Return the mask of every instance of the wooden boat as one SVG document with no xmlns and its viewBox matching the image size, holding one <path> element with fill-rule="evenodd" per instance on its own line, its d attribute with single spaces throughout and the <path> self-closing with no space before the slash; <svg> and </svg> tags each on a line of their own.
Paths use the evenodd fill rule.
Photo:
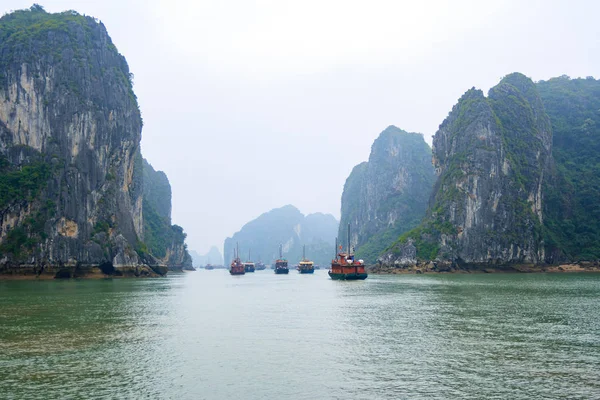
<svg viewBox="0 0 600 400">
<path fill-rule="evenodd" d="M 338 250 L 337 238 L 336 241 L 336 257 L 333 261 L 332 259 L 331 268 L 328 273 L 332 280 L 362 280 L 366 279 L 368 275 L 365 270 L 365 266 L 363 260 L 355 260 L 353 252 L 351 251 L 350 240 L 350 224 L 348 224 L 348 245 L 346 253 L 342 251 L 342 246 L 339 247 L 339 253 Z"/>
<path fill-rule="evenodd" d="M 236 250 L 235 252 L 233 261 L 231 262 L 229 271 L 231 275 L 244 275 L 245 273 L 245 269 L 244 265 L 239 257 L 239 248 L 236 243 Z"/>
<path fill-rule="evenodd" d="M 280 243 L 279 250 L 279 259 L 276 260 L 274 270 L 275 274 L 288 274 L 289 272 L 288 263 L 287 259 L 284 259 L 282 255 L 282 246 Z"/>
<path fill-rule="evenodd" d="M 305 244 L 303 247 L 303 255 L 302 259 L 299 263 L 297 268 L 300 274 L 313 274 L 315 269 L 314 266 L 314 262 L 307 259 L 306 260 L 305 253 Z"/>
<path fill-rule="evenodd" d="M 258 270 L 264 270 L 266 269 L 266 265 L 260 261 L 257 264 L 256 262 L 255 269 Z"/>
<path fill-rule="evenodd" d="M 247 273 L 251 273 L 255 272 L 255 263 L 252 262 L 250 256 L 250 249 L 248 252 L 248 261 L 244 263 L 243 262 L 246 274 Z"/>
</svg>

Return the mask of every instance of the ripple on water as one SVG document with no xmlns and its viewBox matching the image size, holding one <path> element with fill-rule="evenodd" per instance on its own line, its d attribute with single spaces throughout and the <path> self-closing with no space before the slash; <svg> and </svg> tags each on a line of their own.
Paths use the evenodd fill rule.
<svg viewBox="0 0 600 400">
<path fill-rule="evenodd" d="M 0 282 L 0 392 L 7 398 L 55 399 L 70 398 L 277 399 L 512 398 L 600 398 L 600 275 L 588 274 L 373 276 L 363 282 L 337 282 L 329 280 L 324 270 L 311 275 L 276 276 L 269 270 L 242 277 L 232 277 L 220 270 L 175 275 L 165 279 L 46 282 Z"/>
</svg>

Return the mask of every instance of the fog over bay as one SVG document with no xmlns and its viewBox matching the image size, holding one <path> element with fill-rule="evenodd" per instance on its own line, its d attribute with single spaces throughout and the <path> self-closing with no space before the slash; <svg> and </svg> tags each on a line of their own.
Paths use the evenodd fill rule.
<svg viewBox="0 0 600 400">
<path fill-rule="evenodd" d="M 596 19 L 600 12 L 599 1 L 361 1 L 235 1 L 231 0 L 211 1 L 157 0 L 39 1 L 49 13 L 71 9 L 100 19 L 130 66 L 144 121 L 142 152 L 155 169 L 166 171 L 173 189 L 173 221 L 186 229 L 189 248 L 204 253 L 214 244 L 221 248 L 224 240 L 251 219 L 275 207 L 294 203 L 303 213 L 326 212 L 339 218 L 341 194 L 345 179 L 355 165 L 367 159 L 373 140 L 389 125 L 424 134 L 428 142 L 459 97 L 473 85 L 486 91 L 508 73 L 519 71 L 537 81 L 565 74 L 573 77 L 600 76 L 600 29 Z M 32 6 L 32 1 L 4 0 L 0 5 L 0 14 Z"/>
</svg>

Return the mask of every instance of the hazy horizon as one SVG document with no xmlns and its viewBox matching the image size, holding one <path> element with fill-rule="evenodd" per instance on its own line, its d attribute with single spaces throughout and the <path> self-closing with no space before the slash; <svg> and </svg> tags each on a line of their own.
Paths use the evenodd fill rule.
<svg viewBox="0 0 600 400">
<path fill-rule="evenodd" d="M 507 74 L 519 71 L 537 81 L 565 74 L 572 77 L 599 76 L 600 42 L 596 17 L 600 11 L 600 3 L 589 1 L 494 1 L 353 2 L 349 1 L 173 1 L 107 0 L 103 2 L 54 0 L 37 2 L 50 13 L 71 9 L 102 20 L 119 51 L 125 56 L 134 75 L 134 86 L 144 119 L 142 153 L 155 169 L 165 171 L 173 189 L 173 222 L 185 228 L 189 248 L 203 255 L 214 245 L 222 251 L 223 241 L 246 223 L 271 209 L 292 203 L 304 214 L 320 212 L 333 214 L 339 221 L 341 192 L 346 178 L 356 164 L 367 160 L 373 140 L 390 124 L 407 131 L 423 133 L 427 143 L 460 96 L 473 85 L 485 92 Z M 4 0 L 0 13 L 31 7 L 32 1 Z"/>
</svg>

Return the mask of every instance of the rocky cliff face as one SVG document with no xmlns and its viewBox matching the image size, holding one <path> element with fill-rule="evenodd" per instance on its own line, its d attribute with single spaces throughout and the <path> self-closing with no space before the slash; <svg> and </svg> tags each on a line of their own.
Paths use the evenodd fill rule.
<svg viewBox="0 0 600 400">
<path fill-rule="evenodd" d="M 433 191 L 427 216 L 420 226 L 402 236 L 393 249 L 382 256 L 379 261 L 386 264 L 413 264 L 420 260 L 435 260 L 459 265 L 482 264 L 540 263 L 545 261 L 545 248 L 542 235 L 543 215 L 543 186 L 551 171 L 552 160 L 551 153 L 552 136 L 550 123 L 535 85 L 531 80 L 520 74 L 511 74 L 490 90 L 487 99 L 480 90 L 472 89 L 463 94 L 433 138 L 433 160 L 438 177 Z"/>
<path fill-rule="evenodd" d="M 186 235 L 181 227 L 171 224 L 171 187 L 165 172 L 157 171 L 145 160 L 142 160 L 143 176 L 143 209 L 144 231 L 144 242 L 147 246 L 149 253 L 156 258 L 158 263 L 166 266 L 171 269 L 181 269 L 193 270 L 191 257 L 187 250 L 185 242 Z"/>
<path fill-rule="evenodd" d="M 302 247 L 306 244 L 306 256 L 321 265 L 328 265 L 334 254 L 335 235 L 338 229 L 338 222 L 332 215 L 319 213 L 312 214 L 305 216 L 294 206 L 289 205 L 270 211 L 249 222 L 231 237 L 226 239 L 224 245 L 224 255 L 226 266 L 230 263 L 235 245 L 239 243 L 241 258 L 246 259 L 250 250 L 253 261 L 261 261 L 268 265 L 278 258 L 279 244 L 283 245 L 283 254 L 288 260 L 291 266 L 300 261 L 302 254 Z"/>
<path fill-rule="evenodd" d="M 37 5 L 28 10 L 18 11 L 0 18 L 0 185 L 3 189 L 0 198 L 0 269 L 26 265 L 41 269 L 59 266 L 104 265 L 108 271 L 115 267 L 132 267 L 137 271 L 144 269 L 147 262 L 139 254 L 144 235 L 143 206 L 143 178 L 134 173 L 141 135 L 142 121 L 131 81 L 131 75 L 124 57 L 119 54 L 102 24 L 91 18 L 72 12 L 49 14 Z"/>
<path fill-rule="evenodd" d="M 435 179 L 434 169 L 431 164 L 431 150 L 420 134 L 406 132 L 394 126 L 390 126 L 380 134 L 373 144 L 368 162 L 362 163 L 356 166 L 346 181 L 342 195 L 341 220 L 338 236 L 345 244 L 349 223 L 351 234 L 351 245 L 355 246 L 357 256 L 373 263 L 377 256 L 396 240 L 400 234 L 417 226 L 425 215 L 428 201 Z"/>
</svg>

